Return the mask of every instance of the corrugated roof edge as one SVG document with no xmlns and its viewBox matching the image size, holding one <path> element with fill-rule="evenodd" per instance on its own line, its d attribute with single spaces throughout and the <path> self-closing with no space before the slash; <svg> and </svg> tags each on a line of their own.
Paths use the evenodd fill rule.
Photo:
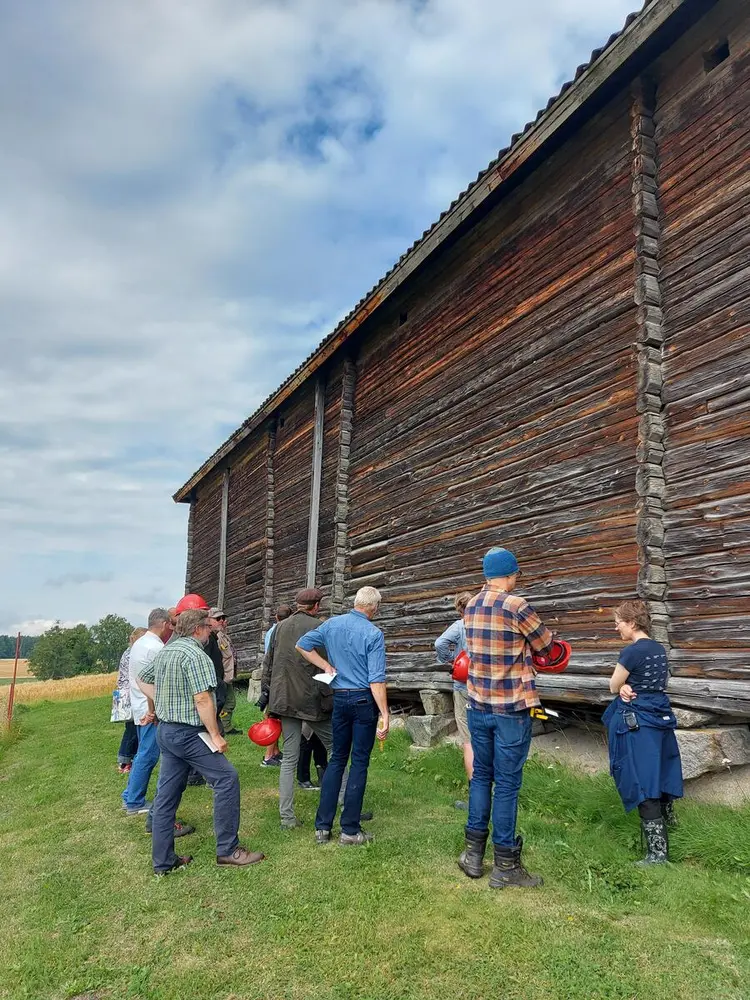
<svg viewBox="0 0 750 1000">
<path fill-rule="evenodd" d="M 456 225 L 480 204 L 524 162 L 527 157 L 517 155 L 526 143 L 530 143 L 547 122 L 552 122 L 551 135 L 567 120 L 567 115 L 561 113 L 559 122 L 555 123 L 556 113 L 564 100 L 569 101 L 584 85 L 596 68 L 604 64 L 618 43 L 624 48 L 628 40 L 636 42 L 633 50 L 624 57 L 622 62 L 636 51 L 677 11 L 691 0 L 645 0 L 642 9 L 628 16 L 622 29 L 609 37 L 604 46 L 593 51 L 589 62 L 578 67 L 573 80 L 564 83 L 560 90 L 522 131 L 513 135 L 509 146 L 499 151 L 497 156 L 418 239 L 405 251 L 394 265 L 302 363 L 214 453 L 172 497 L 177 502 L 188 502 L 192 490 L 214 468 L 264 419 L 334 352 L 414 269 L 405 270 L 416 253 L 453 216 L 460 215 Z M 602 79 L 597 81 L 592 93 L 599 89 L 622 64 L 616 62 Z M 487 181 L 486 189 L 474 204 L 469 204 L 472 195 L 483 181 Z M 451 233 L 454 226 L 436 241 L 429 254 Z M 399 281 L 392 281 L 399 270 L 406 271 Z M 540 141 L 529 152 L 539 147 Z M 513 158 L 519 161 L 514 167 Z"/>
</svg>

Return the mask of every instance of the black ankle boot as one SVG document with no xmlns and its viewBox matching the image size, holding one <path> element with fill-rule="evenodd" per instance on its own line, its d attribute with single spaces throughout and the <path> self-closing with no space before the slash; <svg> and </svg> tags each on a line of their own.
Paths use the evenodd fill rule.
<svg viewBox="0 0 750 1000">
<path fill-rule="evenodd" d="M 510 848 L 494 846 L 494 866 L 489 881 L 489 887 L 498 889 L 510 886 L 529 888 L 537 887 L 543 885 L 543 879 L 539 876 L 529 874 L 521 863 L 521 857 L 523 842 L 519 835 L 515 848 Z"/>
<path fill-rule="evenodd" d="M 642 830 L 646 843 L 647 852 L 645 858 L 635 863 L 640 866 L 646 866 L 656 864 L 665 864 L 668 860 L 668 833 L 666 820 L 662 817 L 655 819 L 642 819 Z"/>
<path fill-rule="evenodd" d="M 461 869 L 468 877 L 476 879 L 481 878 L 483 874 L 483 861 L 488 837 L 488 833 L 480 834 L 473 831 L 467 831 L 464 850 L 460 856 L 458 864 Z"/>
</svg>

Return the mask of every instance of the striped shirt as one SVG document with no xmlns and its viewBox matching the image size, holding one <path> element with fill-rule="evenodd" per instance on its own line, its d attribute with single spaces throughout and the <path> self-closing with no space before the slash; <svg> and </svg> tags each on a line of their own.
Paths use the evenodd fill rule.
<svg viewBox="0 0 750 1000">
<path fill-rule="evenodd" d="M 203 725 L 194 702 L 194 696 L 200 693 L 214 690 L 217 683 L 216 671 L 212 662 L 199 642 L 191 637 L 179 637 L 167 645 L 139 672 L 138 677 L 147 683 L 155 685 L 155 706 L 157 718 L 162 721 L 198 726 Z"/>
<path fill-rule="evenodd" d="M 464 616 L 468 649 L 471 660 L 467 683 L 469 708 L 488 713 L 501 714 L 525 710 L 540 704 L 534 683 L 535 673 L 531 657 L 532 651 L 542 653 L 549 649 L 554 637 L 524 598 L 493 589 L 486 585 L 468 604 Z"/>
</svg>

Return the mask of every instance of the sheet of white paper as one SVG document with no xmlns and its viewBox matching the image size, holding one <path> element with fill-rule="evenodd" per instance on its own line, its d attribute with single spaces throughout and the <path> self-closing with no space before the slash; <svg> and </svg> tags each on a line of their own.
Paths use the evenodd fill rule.
<svg viewBox="0 0 750 1000">
<path fill-rule="evenodd" d="M 330 685 L 336 674 L 330 674 L 326 672 L 322 672 L 315 675 L 313 675 L 313 679 L 327 685 Z"/>
<path fill-rule="evenodd" d="M 198 735 L 206 745 L 211 751 L 213 753 L 219 752 L 208 733 L 200 732 Z"/>
</svg>

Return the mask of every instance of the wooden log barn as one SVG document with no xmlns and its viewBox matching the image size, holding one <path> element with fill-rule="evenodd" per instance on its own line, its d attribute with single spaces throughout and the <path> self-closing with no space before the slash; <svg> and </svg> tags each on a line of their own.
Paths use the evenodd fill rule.
<svg viewBox="0 0 750 1000">
<path fill-rule="evenodd" d="M 245 673 L 255 667 L 276 606 L 314 582 L 326 592 L 329 613 L 342 612 L 360 585 L 376 585 L 385 595 L 379 623 L 386 636 L 390 690 L 450 689 L 449 669 L 436 665 L 432 642 L 454 616 L 455 592 L 480 589 L 482 553 L 496 543 L 514 549 L 523 568 L 522 591 L 575 650 L 568 673 L 540 679 L 545 700 L 598 704 L 609 700 L 607 681 L 620 646 L 612 621 L 612 606 L 637 594 L 649 601 L 656 637 L 670 646 L 673 702 L 734 717 L 750 718 L 750 182 L 750 5 L 744 0 L 652 0 L 628 21 L 471 184 L 309 357 L 174 495 L 190 505 L 186 586 L 226 609 Z"/>
</svg>

